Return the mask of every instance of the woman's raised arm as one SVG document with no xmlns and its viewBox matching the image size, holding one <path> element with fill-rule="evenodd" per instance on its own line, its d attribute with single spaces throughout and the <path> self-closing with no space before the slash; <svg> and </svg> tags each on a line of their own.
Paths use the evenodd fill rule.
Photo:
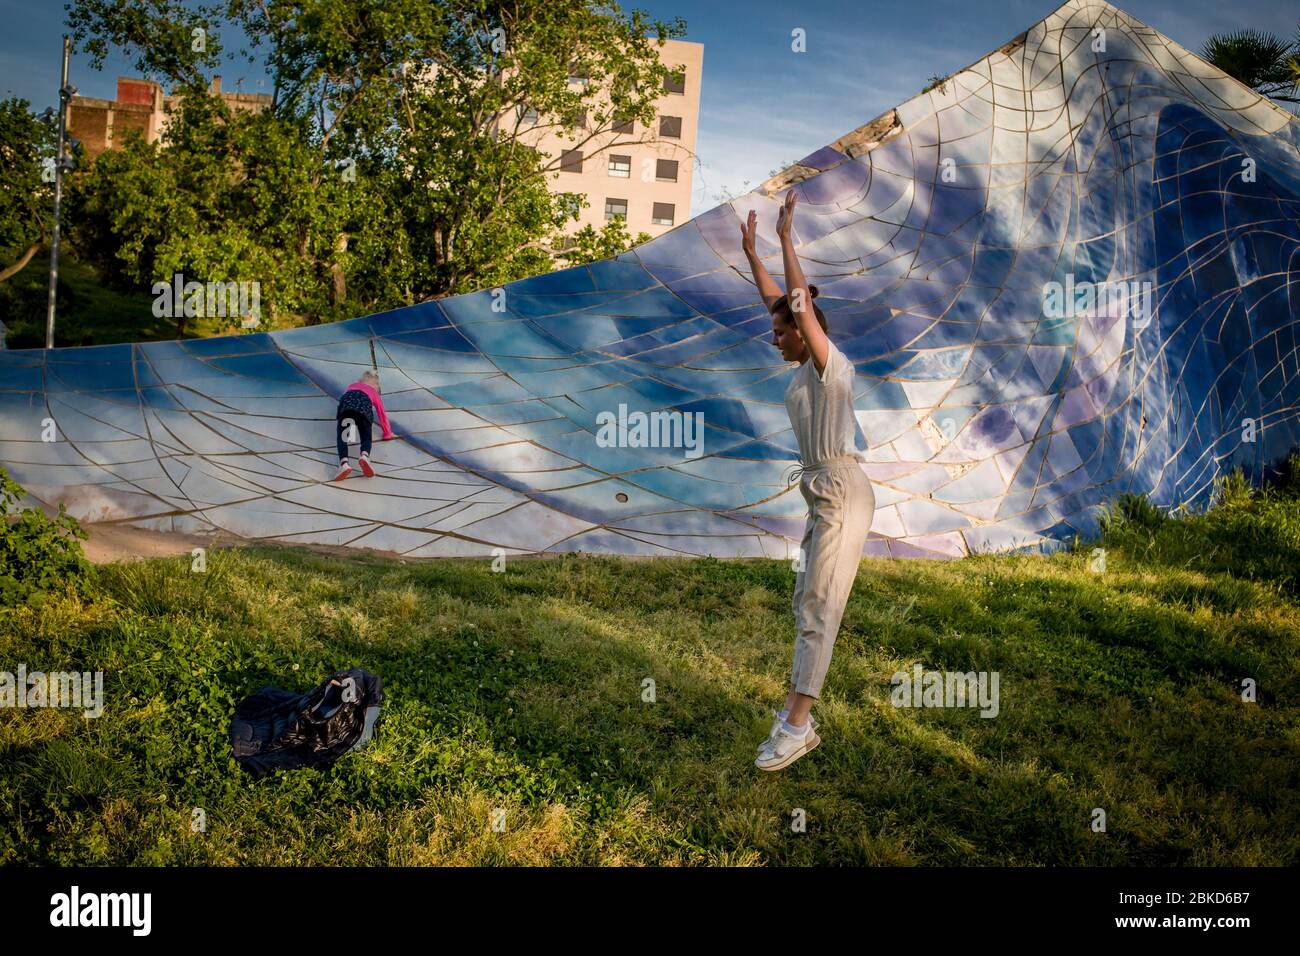
<svg viewBox="0 0 1300 956">
<path fill-rule="evenodd" d="M 742 248 L 748 260 L 752 274 L 765 304 L 770 312 L 774 304 L 783 294 L 763 265 L 756 252 L 755 246 L 756 224 L 756 212 L 750 209 L 747 224 L 741 223 Z"/>
<path fill-rule="evenodd" d="M 812 308 L 812 296 L 794 248 L 791 233 L 795 205 L 797 201 L 797 193 L 791 188 L 778 216 L 777 231 L 781 241 L 785 274 L 791 313 L 794 317 L 802 337 L 808 348 L 819 376 L 824 372 L 829 353 L 829 339 L 821 327 Z"/>
</svg>

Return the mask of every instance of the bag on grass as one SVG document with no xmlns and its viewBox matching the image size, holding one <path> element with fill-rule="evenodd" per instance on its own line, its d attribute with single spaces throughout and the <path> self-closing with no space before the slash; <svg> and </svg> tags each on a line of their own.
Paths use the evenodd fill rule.
<svg viewBox="0 0 1300 956">
<path fill-rule="evenodd" d="M 330 765 L 340 756 L 363 745 L 370 740 L 383 698 L 382 679 L 360 668 L 334 673 L 310 694 L 297 694 L 272 686 L 262 687 L 238 705 L 229 727 L 235 759 L 256 777 L 303 766 L 322 767 Z"/>
</svg>

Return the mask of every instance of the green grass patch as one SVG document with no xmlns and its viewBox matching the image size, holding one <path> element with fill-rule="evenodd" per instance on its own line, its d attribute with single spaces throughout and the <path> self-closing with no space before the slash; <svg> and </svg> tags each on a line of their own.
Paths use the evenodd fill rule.
<svg viewBox="0 0 1300 956">
<path fill-rule="evenodd" d="M 58 296 L 56 307 L 55 346 L 82 346 L 138 341 L 152 341 L 176 338 L 176 320 L 167 318 L 155 318 L 152 311 L 154 296 L 147 287 L 131 293 L 115 290 L 103 284 L 93 266 L 81 262 L 65 248 L 60 257 Z M 0 308 L 7 326 L 7 345 L 9 349 L 43 348 L 45 344 L 49 282 L 49 253 L 44 251 L 35 256 L 25 269 L 0 286 Z"/>
<path fill-rule="evenodd" d="M 90 720 L 73 711 L 0 711 L 0 864 L 479 864 L 1294 865 L 1300 861 L 1300 619 L 1295 576 L 1300 556 L 1300 504 L 1280 494 L 1243 495 L 1199 516 L 1116 512 L 1102 541 L 1052 556 L 987 556 L 947 563 L 863 561 L 817 712 L 824 742 L 813 754 L 776 775 L 753 768 L 754 751 L 782 697 L 792 651 L 792 571 L 787 561 L 633 560 L 586 556 L 509 563 L 501 574 L 477 559 L 414 563 L 266 547 L 210 552 L 207 573 L 191 573 L 188 558 L 104 566 L 88 594 L 0 612 L 0 669 L 105 671 L 106 713 Z M 348 665 L 382 675 L 388 699 L 373 744 L 324 771 L 300 770 L 257 781 L 241 773 L 230 754 L 228 724 L 236 702 L 266 682 L 304 691 Z M 974 709 L 897 709 L 890 705 L 890 675 L 920 662 L 926 669 L 1000 672 L 1000 714 L 987 720 Z M 1107 833 L 1090 830 L 1095 807 L 1107 811 Z M 191 832 L 192 809 L 206 812 L 207 832 Z M 1257 682 L 1258 702 L 1242 702 L 1244 678 Z M 1106 571 L 1093 571 L 1092 547 L 1106 548 Z M 806 812 L 807 832 L 791 832 L 794 810 Z M 655 702 L 643 701 L 644 679 L 655 681 Z M 492 830 L 495 811 L 505 810 L 505 831 Z"/>
</svg>

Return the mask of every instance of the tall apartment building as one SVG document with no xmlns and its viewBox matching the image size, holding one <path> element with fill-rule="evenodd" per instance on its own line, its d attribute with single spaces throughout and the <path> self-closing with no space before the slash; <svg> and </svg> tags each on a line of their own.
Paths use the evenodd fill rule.
<svg viewBox="0 0 1300 956">
<path fill-rule="evenodd" d="M 106 150 L 119 146 L 126 130 L 138 130 L 148 142 L 157 142 L 165 136 L 170 111 L 177 108 L 181 97 L 164 94 L 160 85 L 154 81 L 120 76 L 117 81 L 117 99 L 111 100 L 74 95 L 69 105 L 67 123 L 70 135 L 81 141 L 88 156 L 92 159 Z M 221 78 L 218 74 L 211 81 L 211 91 L 219 95 L 231 109 L 260 111 L 269 107 L 272 101 L 271 95 L 221 91 Z"/>
<path fill-rule="evenodd" d="M 624 216 L 630 236 L 643 231 L 655 237 L 690 218 L 693 164 L 697 136 L 702 73 L 703 44 L 669 39 L 660 49 L 661 61 L 675 74 L 657 101 L 655 122 L 648 128 L 635 121 L 592 136 L 590 129 L 580 128 L 575 135 L 561 136 L 548 126 L 533 135 L 521 128 L 520 141 L 559 161 L 559 168 L 549 176 L 551 192 L 584 193 L 590 202 L 567 231 L 574 232 L 589 224 L 599 230 L 613 217 Z M 526 123 L 535 118 L 523 114 Z M 586 82 L 578 77 L 570 82 Z"/>
</svg>

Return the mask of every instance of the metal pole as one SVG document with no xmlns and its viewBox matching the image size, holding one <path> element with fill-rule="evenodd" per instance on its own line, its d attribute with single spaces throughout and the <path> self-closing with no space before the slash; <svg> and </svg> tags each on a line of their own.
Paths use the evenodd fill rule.
<svg viewBox="0 0 1300 956">
<path fill-rule="evenodd" d="M 70 39 L 65 33 L 63 40 L 62 68 L 59 95 L 58 153 L 56 161 L 53 227 L 50 258 L 50 273 L 47 316 L 46 349 L 54 348 L 54 332 L 60 235 L 61 191 L 65 158 L 64 154 L 67 116 L 70 98 L 68 91 L 68 74 Z"/>
</svg>

